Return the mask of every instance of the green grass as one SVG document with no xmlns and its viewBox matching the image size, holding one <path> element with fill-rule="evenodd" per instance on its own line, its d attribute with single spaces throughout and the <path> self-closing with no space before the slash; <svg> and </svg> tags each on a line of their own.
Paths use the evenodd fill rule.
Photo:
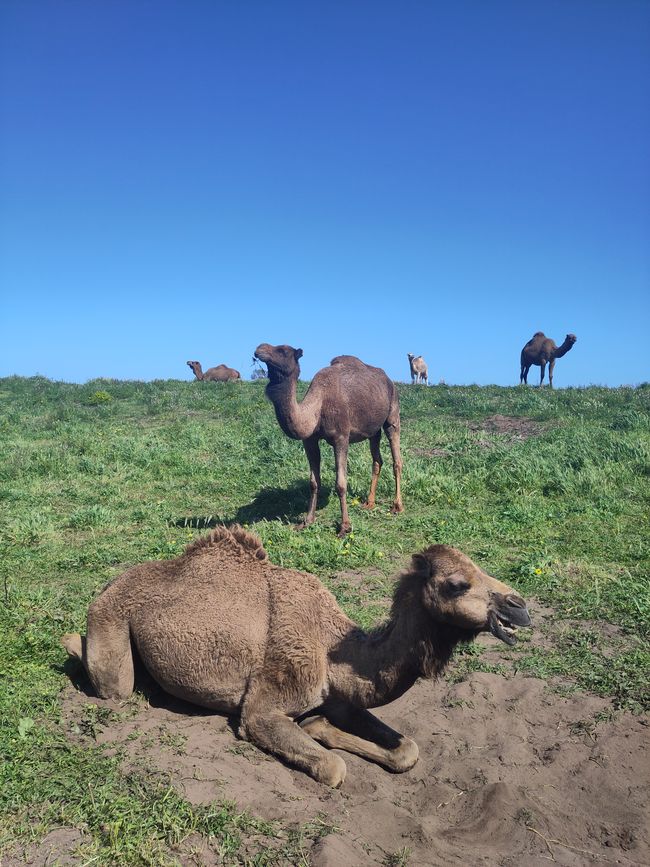
<svg viewBox="0 0 650 867">
<path fill-rule="evenodd" d="M 224 861 L 263 864 L 300 862 L 303 842 L 323 833 L 322 823 L 291 831 L 240 814 L 229 803 L 196 808 L 183 800 L 160 774 L 123 774 L 118 756 L 70 742 L 61 719 L 58 694 L 67 681 L 59 635 L 82 628 L 88 604 L 105 582 L 136 561 L 177 555 L 192 539 L 219 520 L 252 524 L 275 562 L 319 574 L 351 616 L 367 627 L 383 615 L 393 576 L 415 550 L 438 541 L 456 545 L 510 585 L 554 608 L 558 624 L 544 650 L 524 640 L 508 657 L 518 670 L 611 697 L 613 707 L 636 710 L 648 706 L 649 560 L 650 388 L 538 390 L 533 388 L 401 387 L 405 514 L 391 516 L 392 478 L 388 447 L 375 512 L 360 510 L 371 475 L 367 444 L 350 448 L 349 491 L 354 534 L 342 541 L 334 533 L 339 516 L 331 449 L 323 444 L 324 497 L 315 525 L 298 534 L 290 526 L 304 510 L 308 494 L 307 463 L 300 443 L 284 437 L 263 394 L 264 382 L 211 385 L 171 381 L 147 382 L 94 381 L 81 386 L 33 378 L 0 380 L 0 734 L 0 848 L 25 844 L 59 825 L 83 828 L 87 858 L 98 864 L 174 863 L 173 846 L 193 832 L 217 838 Z M 526 439 L 481 429 L 481 421 L 497 414 L 536 420 L 539 435 Z M 462 677 L 475 668 L 490 669 L 474 648 L 453 667 L 449 677 Z M 614 648 L 604 637 L 603 622 L 619 627 Z M 104 722 L 89 712 L 82 723 L 90 729 Z"/>
</svg>

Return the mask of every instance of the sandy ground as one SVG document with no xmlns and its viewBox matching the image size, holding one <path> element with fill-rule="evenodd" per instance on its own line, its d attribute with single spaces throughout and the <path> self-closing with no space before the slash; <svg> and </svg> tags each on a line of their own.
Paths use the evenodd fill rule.
<svg viewBox="0 0 650 867">
<path fill-rule="evenodd" d="M 564 697 L 542 679 L 474 672 L 465 682 L 420 682 L 398 701 L 375 712 L 390 725 L 417 740 L 421 758 L 410 772 L 396 776 L 355 756 L 344 754 L 348 775 L 340 790 L 330 790 L 236 737 L 232 720 L 170 698 L 149 680 L 140 680 L 145 692 L 124 705 L 95 698 L 81 669 L 72 663 L 72 681 L 62 695 L 62 715 L 71 739 L 81 743 L 98 743 L 125 752 L 124 770 L 159 771 L 192 803 L 232 800 L 255 816 L 281 822 L 284 827 L 316 822 L 326 835 L 316 841 L 306 840 L 304 863 L 320 867 L 354 867 L 364 865 L 490 865 L 540 867 L 549 863 L 564 865 L 602 864 L 650 865 L 650 827 L 648 819 L 650 768 L 647 752 L 650 730 L 650 717 L 612 713 L 608 700 L 579 692 Z M 26 863 L 39 866 L 81 864 L 74 851 L 84 837 L 75 829 L 54 830 L 41 844 L 1 860 L 2 867 Z M 183 865 L 216 865 L 222 863 L 208 841 L 195 835 L 183 843 L 176 854 Z M 531 602 L 534 644 L 545 647 L 556 624 L 552 610 Z M 512 669 L 513 657 L 500 642 L 487 635 L 480 637 L 485 660 Z M 619 631 L 601 624 L 605 636 Z M 252 840 L 249 855 L 257 850 Z"/>
<path fill-rule="evenodd" d="M 236 738 L 228 719 L 174 700 L 155 689 L 134 711 L 95 728 L 96 741 L 126 749 L 125 767 L 154 768 L 166 772 L 177 789 L 194 804 L 229 798 L 255 815 L 292 825 L 317 820 L 337 829 L 310 846 L 309 857 L 316 867 L 381 864 L 438 865 L 456 864 L 517 865 L 650 864 L 650 839 L 647 816 L 648 718 L 624 714 L 598 722 L 597 715 L 610 707 L 606 700 L 580 693 L 564 698 L 539 679 L 478 673 L 458 684 L 420 682 L 410 692 L 378 713 L 386 722 L 418 741 L 421 759 L 412 771 L 396 776 L 355 756 L 344 755 L 349 774 L 340 790 L 330 790 Z M 82 680 L 63 694 L 64 716 L 74 738 L 92 739 L 83 723 L 88 703 L 120 711 L 117 704 L 99 700 L 86 693 L 87 683 Z M 194 838 L 178 852 L 185 864 L 219 864 L 207 841 Z M 488 636 L 481 638 L 495 655 L 501 646 Z M 44 865 L 43 847 L 28 860 Z M 57 858 L 65 858 L 65 848 L 58 847 Z"/>
</svg>

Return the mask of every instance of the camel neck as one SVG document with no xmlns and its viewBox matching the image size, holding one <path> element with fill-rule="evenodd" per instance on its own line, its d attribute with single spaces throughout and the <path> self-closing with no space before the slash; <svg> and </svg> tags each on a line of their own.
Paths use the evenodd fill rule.
<svg viewBox="0 0 650 867">
<path fill-rule="evenodd" d="M 403 694 L 421 677 L 432 678 L 438 677 L 446 666 L 457 643 L 472 636 L 462 631 L 437 623 L 413 600 L 412 606 L 407 603 L 384 624 L 368 633 L 358 628 L 351 631 L 330 654 L 333 665 L 340 668 L 332 687 L 343 697 L 360 707 L 376 707 L 389 703 Z"/>
<path fill-rule="evenodd" d="M 564 341 L 564 343 L 553 352 L 553 356 L 556 358 L 559 358 L 566 354 L 572 347 L 573 343 Z"/>
<path fill-rule="evenodd" d="M 291 438 L 303 440 L 309 438 L 314 432 L 316 428 L 317 417 L 313 410 L 312 403 L 308 393 L 300 404 L 297 402 L 296 395 L 297 376 L 285 377 L 274 372 L 269 384 L 266 389 L 266 395 L 273 403 L 278 423 L 285 434 Z"/>
</svg>

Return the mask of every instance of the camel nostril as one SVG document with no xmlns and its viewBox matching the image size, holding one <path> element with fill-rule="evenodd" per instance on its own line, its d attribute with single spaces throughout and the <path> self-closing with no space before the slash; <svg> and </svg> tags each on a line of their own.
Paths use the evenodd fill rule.
<svg viewBox="0 0 650 867">
<path fill-rule="evenodd" d="M 526 604 L 524 600 L 519 596 L 514 594 L 509 594 L 506 598 L 507 603 L 513 607 L 526 608 Z"/>
</svg>

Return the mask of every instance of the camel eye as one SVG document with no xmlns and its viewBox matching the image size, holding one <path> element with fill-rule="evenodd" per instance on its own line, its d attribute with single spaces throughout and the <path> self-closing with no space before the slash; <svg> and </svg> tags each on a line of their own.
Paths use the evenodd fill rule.
<svg viewBox="0 0 650 867">
<path fill-rule="evenodd" d="M 445 595 L 452 597 L 457 597 L 462 595 L 470 589 L 470 583 L 464 579 L 452 577 L 445 581 L 442 588 Z"/>
</svg>

